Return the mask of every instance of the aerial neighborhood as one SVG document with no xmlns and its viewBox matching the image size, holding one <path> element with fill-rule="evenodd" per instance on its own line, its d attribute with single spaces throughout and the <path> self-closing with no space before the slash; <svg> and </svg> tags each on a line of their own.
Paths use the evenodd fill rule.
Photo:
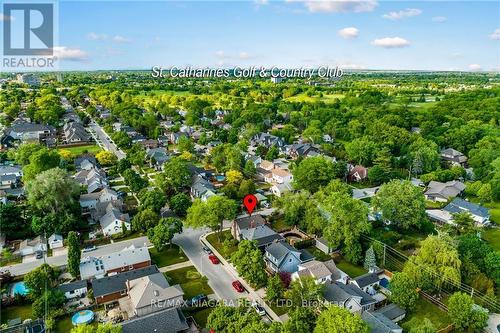
<svg viewBox="0 0 500 333">
<path fill-rule="evenodd" d="M 5 74 L 0 93 L 0 232 L 1 332 L 145 332 L 281 332 L 285 333 L 332 332 L 469 332 L 486 330 L 499 318 L 500 264 L 500 155 L 498 75 L 468 73 L 471 82 L 489 82 L 458 87 L 459 74 L 397 73 L 387 76 L 379 72 L 346 75 L 341 81 L 292 79 L 225 80 L 196 78 L 153 80 L 146 71 L 69 73 L 56 77 L 49 74 Z"/>
</svg>

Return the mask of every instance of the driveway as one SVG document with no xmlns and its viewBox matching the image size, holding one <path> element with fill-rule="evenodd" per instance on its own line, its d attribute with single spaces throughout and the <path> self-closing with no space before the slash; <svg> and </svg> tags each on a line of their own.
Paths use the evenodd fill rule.
<svg viewBox="0 0 500 333">
<path fill-rule="evenodd" d="M 221 264 L 216 265 L 212 264 L 208 258 L 208 255 L 203 252 L 200 237 L 204 234 L 210 232 L 209 228 L 199 229 L 185 228 L 181 234 L 176 234 L 173 239 L 173 243 L 179 245 L 190 260 L 201 274 L 207 276 L 208 280 L 208 283 L 218 297 L 229 305 L 236 304 L 236 300 L 247 296 L 247 293 L 237 293 L 233 288 L 231 284 L 236 278 L 229 273 Z"/>
<path fill-rule="evenodd" d="M 96 250 L 86 253 L 82 253 L 82 257 L 91 256 L 103 256 L 103 255 L 122 250 L 127 247 L 134 245 L 137 247 L 148 246 L 152 246 L 147 237 L 139 237 L 137 238 L 105 245 L 98 246 Z M 30 262 L 25 262 L 13 265 L 1 267 L 0 271 L 9 271 L 14 276 L 23 275 L 31 271 L 40 266 L 44 263 L 44 259 L 37 259 Z M 49 265 L 61 267 L 67 265 L 67 253 L 63 253 L 65 254 L 51 256 L 46 258 L 46 261 Z"/>
</svg>

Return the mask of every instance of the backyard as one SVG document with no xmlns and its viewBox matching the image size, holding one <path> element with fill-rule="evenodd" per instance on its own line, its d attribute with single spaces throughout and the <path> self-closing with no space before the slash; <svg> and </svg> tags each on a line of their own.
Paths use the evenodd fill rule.
<svg viewBox="0 0 500 333">
<path fill-rule="evenodd" d="M 420 298 L 417 303 L 416 308 L 414 311 L 408 314 L 401 325 L 407 332 L 412 325 L 422 323 L 424 318 L 428 318 L 438 330 L 448 326 L 450 324 L 450 320 L 446 312 L 442 311 L 435 305 L 427 301 L 422 298 Z"/>
<path fill-rule="evenodd" d="M 21 305 L 9 306 L 1 309 L 1 323 L 7 323 L 7 321 L 17 318 L 19 318 L 23 320 L 31 318 L 32 310 L 32 305 L 30 304 L 23 304 L 25 305 Z"/>
<path fill-rule="evenodd" d="M 166 246 L 161 252 L 154 248 L 149 249 L 150 254 L 153 262 L 156 266 L 161 267 L 169 266 L 175 264 L 187 261 L 188 259 L 182 250 L 176 244 L 172 244 L 168 246 Z"/>
<path fill-rule="evenodd" d="M 94 154 L 100 151 L 102 149 L 97 145 L 93 144 L 89 144 L 89 145 L 78 146 L 70 147 L 62 147 L 57 149 L 60 150 L 66 150 L 70 152 L 75 156 L 81 155 L 83 153 L 90 153 Z"/>
<path fill-rule="evenodd" d="M 347 274 L 352 278 L 354 278 L 364 274 L 368 272 L 361 266 L 353 264 L 343 259 L 338 263 L 336 263 L 337 268 L 338 268 Z"/>
<path fill-rule="evenodd" d="M 203 294 L 208 295 L 213 294 L 213 291 L 207 283 L 207 279 L 198 272 L 194 266 L 190 266 L 167 272 L 164 274 L 171 285 L 180 284 L 184 292 L 184 299 L 190 299 L 199 294 Z"/>
</svg>

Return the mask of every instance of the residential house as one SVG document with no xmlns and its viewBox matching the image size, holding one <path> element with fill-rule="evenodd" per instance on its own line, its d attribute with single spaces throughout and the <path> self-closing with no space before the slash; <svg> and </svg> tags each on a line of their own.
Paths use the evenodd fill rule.
<svg viewBox="0 0 500 333">
<path fill-rule="evenodd" d="M 164 164 L 170 159 L 170 155 L 168 154 L 166 149 L 162 147 L 158 148 L 155 148 L 147 150 L 146 155 L 149 160 L 150 167 L 157 169 L 155 170 L 160 170 L 162 169 Z"/>
<path fill-rule="evenodd" d="M 288 183 L 277 183 L 272 185 L 270 189 L 271 191 L 275 196 L 280 197 L 287 193 L 292 191 L 294 190 L 291 182 L 286 182 Z"/>
<path fill-rule="evenodd" d="M 177 133 L 170 133 L 169 136 L 170 141 L 172 144 L 176 144 L 178 143 L 180 138 L 182 137 L 189 138 L 189 137 L 188 133 L 183 132 L 179 132 Z"/>
<path fill-rule="evenodd" d="M 85 159 L 80 162 L 80 169 L 73 177 L 81 186 L 85 186 L 87 190 L 87 193 L 92 193 L 99 192 L 108 187 L 108 183 L 106 174 L 103 170 L 98 168 L 90 161 Z"/>
<path fill-rule="evenodd" d="M 455 198 L 446 206 L 445 206 L 443 210 L 451 214 L 454 214 L 462 212 L 468 212 L 472 217 L 477 224 L 482 226 L 490 224 L 490 213 L 488 208 L 482 206 L 465 200 L 460 198 Z"/>
<path fill-rule="evenodd" d="M 326 254 L 330 254 L 334 252 L 335 249 L 331 248 L 329 245 L 327 240 L 319 237 L 315 239 L 315 247 L 321 251 Z"/>
<path fill-rule="evenodd" d="M 154 149 L 159 147 L 159 143 L 158 140 L 150 139 L 145 139 L 147 140 L 140 141 L 140 143 L 146 150 L 150 149 Z"/>
<path fill-rule="evenodd" d="M 0 190 L 0 203 L 5 204 L 9 203 L 8 202 L 7 196 L 7 192 L 1 189 Z"/>
<path fill-rule="evenodd" d="M 350 283 L 355 285 L 362 290 L 367 293 L 371 295 L 373 295 L 376 293 L 374 288 L 379 285 L 380 280 L 377 274 L 372 272 L 367 273 L 350 280 Z"/>
<path fill-rule="evenodd" d="M 270 134 L 261 132 L 262 133 L 257 134 L 252 137 L 250 142 L 252 146 L 257 146 L 261 145 L 266 147 L 267 148 L 271 148 L 272 146 L 276 146 L 276 147 L 281 149 L 285 146 L 285 142 L 284 139 Z"/>
<path fill-rule="evenodd" d="M 138 269 L 150 266 L 151 264 L 151 258 L 147 247 L 141 247 L 137 248 L 132 246 L 119 251 L 98 257 L 89 256 L 82 259 L 79 266 L 80 274 L 81 278 L 85 280 L 97 278 L 105 276 L 106 274 L 119 273 Z"/>
<path fill-rule="evenodd" d="M 445 183 L 435 181 L 431 181 L 428 185 L 427 190 L 424 194 L 426 199 L 431 201 L 442 202 L 446 202 L 451 199 L 461 194 L 465 189 L 465 184 L 459 181 L 449 181 Z"/>
<path fill-rule="evenodd" d="M 246 161 L 248 161 L 250 160 L 253 164 L 255 168 L 258 168 L 263 160 L 262 159 L 259 155 L 253 155 L 247 154 L 245 157 Z"/>
<path fill-rule="evenodd" d="M 79 201 L 81 206 L 84 213 L 92 212 L 92 210 L 96 210 L 98 203 L 104 203 L 113 202 L 119 200 L 118 195 L 115 191 L 107 187 L 106 187 L 99 191 L 100 192 L 95 192 L 81 195 Z"/>
<path fill-rule="evenodd" d="M 180 285 L 170 286 L 163 273 L 160 272 L 127 281 L 127 291 L 128 297 L 119 300 L 120 308 L 128 313 L 129 318 L 137 316 L 141 317 L 167 308 L 182 306 L 184 293 Z"/>
<path fill-rule="evenodd" d="M 363 166 L 359 165 L 353 166 L 354 165 L 349 165 L 348 177 L 349 181 L 358 182 L 365 180 L 368 176 L 368 169 Z"/>
<path fill-rule="evenodd" d="M 95 157 L 91 154 L 83 154 L 75 158 L 74 163 L 75 167 L 77 171 L 84 170 L 89 170 L 97 166 L 97 161 Z"/>
<path fill-rule="evenodd" d="M 82 124 L 77 122 L 68 122 L 63 125 L 64 141 L 67 143 L 76 143 L 91 142 L 91 135 L 87 132 Z"/>
<path fill-rule="evenodd" d="M 274 242 L 279 241 L 283 241 L 284 239 L 281 235 L 277 233 L 266 224 L 266 222 L 261 215 L 251 215 L 244 217 L 236 218 L 233 222 L 231 230 L 233 237 L 239 241 L 243 240 L 243 239 L 257 242 L 257 247 L 263 250 L 267 246 Z"/>
<path fill-rule="evenodd" d="M 158 333 L 179 333 L 190 332 L 189 327 L 183 314 L 179 308 L 171 308 L 167 309 L 163 309 L 160 311 L 152 313 L 146 316 L 134 318 L 121 323 L 122 333 L 135 333 L 140 332 L 147 333 L 151 332 Z"/>
<path fill-rule="evenodd" d="M 293 180 L 293 176 L 291 172 L 287 170 L 277 168 L 273 168 L 269 173 L 264 176 L 264 180 L 269 183 L 274 184 L 280 184 L 289 183 Z"/>
<path fill-rule="evenodd" d="M 317 284 L 324 283 L 329 283 L 333 281 L 340 280 L 342 279 L 342 272 L 336 266 L 332 258 L 329 261 L 323 262 L 315 260 L 312 260 L 298 265 L 298 270 L 291 275 L 292 280 L 296 280 L 302 278 L 313 278 Z"/>
<path fill-rule="evenodd" d="M 0 189 L 5 189 L 14 188 L 18 187 L 21 182 L 21 179 L 23 175 L 21 167 L 15 166 L 0 166 Z"/>
<path fill-rule="evenodd" d="M 20 242 L 19 248 L 16 252 L 20 254 L 22 256 L 26 256 L 34 254 L 36 252 L 40 251 L 45 252 L 47 251 L 47 247 L 45 243 L 45 241 L 42 236 L 38 236 L 32 239 L 26 239 Z"/>
<path fill-rule="evenodd" d="M 158 267 L 154 266 L 146 267 L 120 273 L 114 275 L 97 278 L 92 280 L 91 283 L 95 300 L 97 304 L 106 304 L 114 302 L 123 297 L 127 296 L 127 281 L 133 280 L 153 274 L 159 273 Z"/>
<path fill-rule="evenodd" d="M 465 167 L 467 163 L 467 157 L 462 153 L 452 148 L 448 148 L 441 151 L 441 159 L 445 161 L 450 163 L 452 165 Z"/>
<path fill-rule="evenodd" d="M 286 272 L 293 273 L 297 271 L 300 264 L 313 260 L 314 258 L 306 249 L 298 250 L 293 247 L 286 242 L 280 241 L 282 242 L 275 242 L 271 244 L 265 248 L 265 257 L 266 265 L 269 270 L 273 272 Z"/>
<path fill-rule="evenodd" d="M 85 296 L 87 293 L 87 281 L 85 280 L 80 280 L 76 281 L 59 285 L 58 288 L 60 291 L 64 293 L 65 297 L 69 300 L 70 299 L 79 298 Z"/>
<path fill-rule="evenodd" d="M 64 247 L 63 240 L 63 236 L 59 234 L 55 234 L 54 232 L 48 239 L 48 244 L 50 249 L 55 249 Z"/>
<path fill-rule="evenodd" d="M 312 144 L 308 143 L 294 143 L 296 144 L 289 145 L 285 147 L 286 154 L 292 158 L 293 159 L 317 156 L 319 155 L 319 151 L 318 147 Z"/>
<path fill-rule="evenodd" d="M 335 282 L 327 284 L 325 286 L 323 294 L 325 300 L 332 304 L 346 309 L 353 313 L 361 313 L 365 311 L 373 310 L 377 301 L 368 294 L 353 284 L 346 284 L 336 281 Z"/>
<path fill-rule="evenodd" d="M 125 227 L 127 230 L 131 230 L 130 217 L 128 213 L 124 213 L 112 203 L 108 203 L 105 214 L 99 218 L 99 222 L 103 233 L 105 236 L 109 236 L 120 233 L 124 232 L 123 228 Z"/>
<path fill-rule="evenodd" d="M 396 323 L 400 321 L 405 318 L 406 313 L 404 309 L 400 308 L 397 304 L 391 303 L 375 311 L 377 313 L 379 313 L 383 315 L 390 320 Z"/>
<path fill-rule="evenodd" d="M 28 122 L 19 122 L 17 123 L 13 123 L 10 127 L 5 130 L 5 133 L 11 137 L 16 140 L 20 140 L 23 142 L 45 142 L 47 138 L 54 136 L 56 131 L 54 127 L 47 125 L 40 124 Z"/>
<path fill-rule="evenodd" d="M 371 333 L 402 333 L 403 329 L 398 325 L 380 313 L 374 312 L 370 312 L 366 311 L 361 314 L 362 319 L 365 321 L 370 328 Z"/>
<path fill-rule="evenodd" d="M 192 197 L 202 199 L 200 200 L 205 201 L 210 197 L 216 195 L 215 191 L 215 187 L 207 180 L 199 176 L 195 176 L 194 179 L 190 192 Z"/>
</svg>

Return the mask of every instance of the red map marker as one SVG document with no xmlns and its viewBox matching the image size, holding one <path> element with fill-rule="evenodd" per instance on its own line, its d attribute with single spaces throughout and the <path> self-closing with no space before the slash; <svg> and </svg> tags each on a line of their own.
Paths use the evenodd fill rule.
<svg viewBox="0 0 500 333">
<path fill-rule="evenodd" d="M 251 215 L 251 214 L 255 208 L 258 202 L 257 198 L 252 194 L 249 194 L 245 196 L 243 200 L 244 205 L 246 208 L 249 214 Z"/>
</svg>

